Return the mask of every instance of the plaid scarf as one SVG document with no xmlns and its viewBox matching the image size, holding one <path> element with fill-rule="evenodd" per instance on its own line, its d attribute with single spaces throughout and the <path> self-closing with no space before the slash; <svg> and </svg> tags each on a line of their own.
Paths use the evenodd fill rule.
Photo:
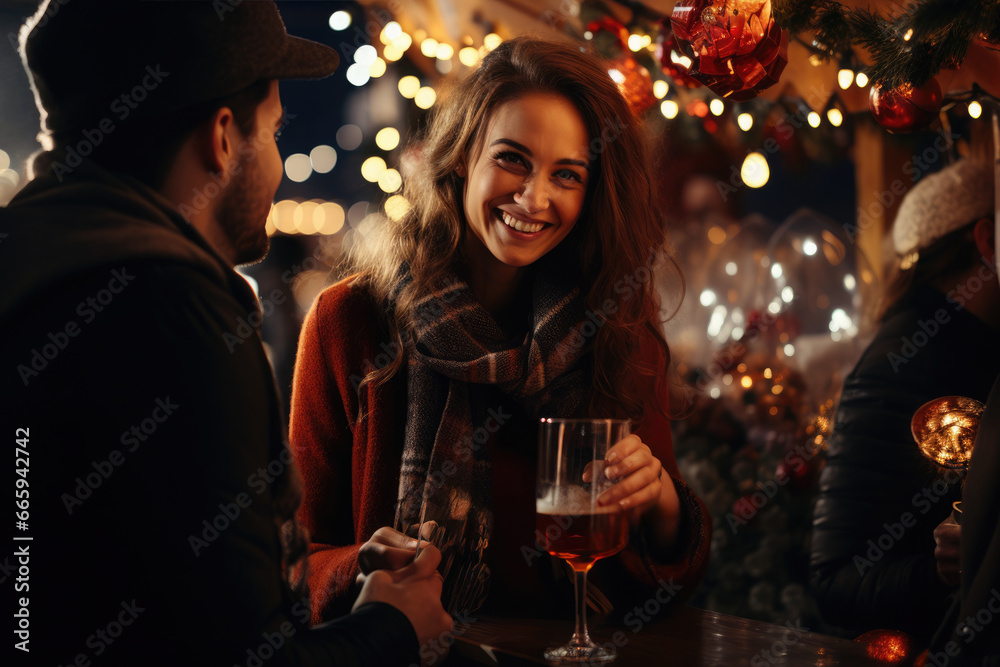
<svg viewBox="0 0 1000 667">
<path fill-rule="evenodd" d="M 432 520 L 437 525 L 430 536 L 426 526 L 422 533 L 442 550 L 443 598 L 450 611 L 472 612 L 485 602 L 491 576 L 485 559 L 493 528 L 490 456 L 486 446 L 490 430 L 497 431 L 503 407 L 489 402 L 498 392 L 533 416 L 572 416 L 580 411 L 589 382 L 579 360 L 589 347 L 579 332 L 584 320 L 585 304 L 579 286 L 565 285 L 538 269 L 532 284 L 532 327 L 521 341 L 507 337 L 484 307 L 474 297 L 468 284 L 453 274 L 444 277 L 433 290 L 416 302 L 411 319 L 413 329 L 405 350 L 408 366 L 408 405 L 395 528 L 414 536 L 416 527 Z M 411 279 L 405 264 L 392 301 Z"/>
</svg>

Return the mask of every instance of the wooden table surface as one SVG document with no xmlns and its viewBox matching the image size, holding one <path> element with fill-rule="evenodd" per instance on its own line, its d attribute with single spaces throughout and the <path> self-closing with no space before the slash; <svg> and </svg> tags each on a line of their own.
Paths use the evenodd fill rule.
<svg viewBox="0 0 1000 667">
<path fill-rule="evenodd" d="M 808 628 L 781 626 L 689 607 L 682 607 L 666 618 L 640 627 L 623 628 L 597 627 L 591 629 L 591 637 L 599 644 L 610 642 L 617 645 L 618 657 L 611 665 L 617 667 L 666 665 L 680 667 L 747 665 L 751 667 L 800 666 L 831 667 L 835 665 L 864 666 L 883 664 L 868 658 L 862 645 L 846 639 L 808 632 Z M 541 657 L 545 648 L 565 643 L 572 633 L 572 618 L 564 620 L 480 618 L 469 627 L 461 629 L 446 665 L 552 665 Z"/>
</svg>

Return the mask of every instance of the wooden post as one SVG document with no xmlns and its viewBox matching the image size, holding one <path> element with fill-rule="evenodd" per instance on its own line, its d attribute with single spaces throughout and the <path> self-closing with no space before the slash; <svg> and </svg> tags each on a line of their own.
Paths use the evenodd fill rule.
<svg viewBox="0 0 1000 667">
<path fill-rule="evenodd" d="M 856 114 L 854 154 L 856 191 L 856 212 L 854 240 L 857 250 L 864 256 L 874 276 L 859 275 L 863 299 L 866 309 L 878 300 L 882 283 L 886 278 L 894 256 L 890 243 L 885 243 L 902 198 L 913 184 L 912 177 L 904 165 L 912 159 L 913 139 L 903 136 L 891 135 L 867 114 Z"/>
</svg>

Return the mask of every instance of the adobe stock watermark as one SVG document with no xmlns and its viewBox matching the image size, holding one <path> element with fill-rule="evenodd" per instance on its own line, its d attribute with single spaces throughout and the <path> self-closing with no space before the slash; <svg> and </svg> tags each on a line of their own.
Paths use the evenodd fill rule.
<svg viewBox="0 0 1000 667">
<path fill-rule="evenodd" d="M 658 585 L 651 596 L 641 604 L 637 605 L 624 616 L 623 621 L 627 628 L 631 631 L 631 635 L 621 630 L 616 630 L 607 641 L 600 643 L 601 648 L 620 652 L 629 642 L 631 637 L 641 632 L 647 624 L 655 620 L 684 589 L 671 578 L 668 580 L 658 579 Z M 607 665 L 607 662 L 595 663 L 585 662 L 578 664 L 587 665 Z"/>
<path fill-rule="evenodd" d="M 243 511 L 249 507 L 255 499 L 265 492 L 270 484 L 283 475 L 294 460 L 291 452 L 286 446 L 277 457 L 247 476 L 247 487 L 256 494 L 252 496 L 246 491 L 238 493 L 231 501 L 217 504 L 220 512 L 202 521 L 200 535 L 193 533 L 189 534 L 188 543 L 196 557 L 214 542 L 237 521 Z"/>
<path fill-rule="evenodd" d="M 810 628 L 801 626 L 798 619 L 794 624 L 790 621 L 786 622 L 786 629 L 781 639 L 774 641 L 770 647 L 762 650 L 753 656 L 750 661 L 751 667 L 765 667 L 769 665 L 786 663 L 785 657 L 788 653 L 788 649 L 798 643 Z"/>
<path fill-rule="evenodd" d="M 62 6 L 67 4 L 72 0 L 50 0 L 50 1 L 44 12 L 33 25 L 33 28 L 40 28 L 45 26 L 51 18 L 59 12 Z M 8 34 L 8 39 L 15 51 L 20 52 L 20 48 L 18 34 L 12 32 Z M 25 17 L 21 23 L 27 23 L 29 17 Z"/>
<path fill-rule="evenodd" d="M 852 561 L 861 577 L 886 555 L 905 535 L 908 530 L 917 524 L 917 515 L 909 511 L 903 511 L 896 521 L 883 523 L 884 532 L 876 537 L 867 541 L 868 548 L 864 555 L 855 555 Z M 948 495 L 954 486 L 961 483 L 962 475 L 957 471 L 948 469 L 937 479 L 912 497 L 911 504 L 922 515 L 928 514 L 935 505 Z"/>
<path fill-rule="evenodd" d="M 256 646 L 248 647 L 245 652 L 247 658 L 242 664 L 246 667 L 262 667 L 264 663 L 278 654 L 282 648 L 296 633 L 298 629 L 292 622 L 286 620 L 279 625 L 274 632 L 264 631 L 261 635 L 261 643 Z M 308 627 L 310 616 L 310 611 L 308 606 L 300 600 L 293 605 L 290 611 L 300 627 Z"/>
<path fill-rule="evenodd" d="M 441 633 L 437 638 L 429 640 L 420 647 L 419 653 L 421 660 L 421 665 L 413 663 L 408 667 L 431 667 L 446 658 L 451 648 L 459 637 L 466 633 L 473 623 L 479 619 L 470 615 L 468 611 L 460 611 L 453 615 L 453 625 L 451 630 Z"/>
<path fill-rule="evenodd" d="M 128 448 L 124 451 L 117 449 L 111 450 L 107 458 L 100 461 L 91 461 L 92 470 L 84 477 L 79 476 L 75 479 L 76 485 L 72 493 L 62 493 L 61 498 L 69 516 L 99 489 L 125 461 L 125 453 L 133 453 L 155 433 L 158 429 L 180 406 L 167 397 L 155 399 L 153 408 L 149 415 L 123 432 L 120 437 L 120 443 Z"/>
<path fill-rule="evenodd" d="M 754 518 L 765 505 L 777 495 L 779 488 L 786 486 L 791 478 L 783 467 L 779 467 L 772 479 L 758 484 L 758 489 L 747 498 L 745 502 L 740 504 L 736 512 L 727 512 L 726 519 L 733 536 L 737 533 L 741 526 L 747 525 L 748 521 Z M 809 462 L 822 451 L 822 446 L 813 439 L 805 445 L 799 444 L 792 451 L 786 452 L 783 461 L 793 469 L 803 466 Z"/>
<path fill-rule="evenodd" d="M 978 610 L 974 615 L 970 615 L 958 622 L 955 629 L 955 634 L 962 638 L 963 642 L 967 645 L 974 641 L 975 637 L 986 630 L 993 622 L 995 618 L 1000 612 L 1000 591 L 994 588 L 989 591 L 991 596 L 983 607 Z M 935 667 L 945 667 L 962 652 L 962 646 L 953 640 L 949 640 L 940 651 L 928 650 L 925 664 Z"/>
<path fill-rule="evenodd" d="M 122 636 L 128 627 L 133 625 L 145 608 L 138 606 L 136 599 L 133 599 L 129 602 L 123 600 L 120 604 L 121 609 L 112 620 L 95 630 L 85 641 L 85 646 L 93 651 L 92 653 L 80 651 L 69 664 L 75 667 L 89 667 L 91 663 L 91 656 L 99 657 Z"/>
<path fill-rule="evenodd" d="M 866 208 L 858 207 L 856 211 L 855 222 L 844 224 L 843 228 L 851 241 L 855 242 L 856 237 L 881 221 L 886 211 L 908 192 L 907 181 L 901 178 L 893 181 L 888 188 L 874 193 L 876 201 L 871 202 Z M 938 130 L 932 147 L 925 148 L 922 154 L 916 156 L 904 163 L 901 168 L 902 173 L 907 176 L 910 184 L 915 183 L 921 175 L 927 172 L 948 152 L 949 147 L 962 136 L 943 127 Z"/>
<path fill-rule="evenodd" d="M 48 341 L 30 351 L 28 361 L 15 367 L 24 386 L 28 386 L 31 380 L 39 376 L 58 355 L 68 347 L 73 339 L 83 331 L 76 319 L 69 319 L 61 328 L 47 333 Z M 81 301 L 74 310 L 84 325 L 92 323 L 102 311 L 112 303 L 116 295 L 120 294 L 136 276 L 129 274 L 127 267 L 111 270 L 111 277 L 106 287 Z"/>
<path fill-rule="evenodd" d="M 918 328 L 912 335 L 900 337 L 899 352 L 889 351 L 887 358 L 894 372 L 914 358 L 940 331 L 943 327 L 951 321 L 951 314 L 943 307 L 935 311 L 933 318 L 917 321 Z M 976 272 L 948 291 L 946 297 L 956 312 L 964 309 L 970 300 L 988 284 L 996 282 L 997 278 L 995 267 L 985 258 L 981 257 L 979 266 Z"/>
<path fill-rule="evenodd" d="M 274 134 L 272 128 L 262 127 L 254 131 L 237 145 L 236 153 L 241 158 L 229 171 L 221 175 L 213 171 L 210 175 L 211 180 L 202 186 L 193 188 L 190 198 L 178 206 L 178 210 L 183 217 L 190 222 L 196 214 L 206 209 L 223 191 L 231 182 L 234 176 L 239 176 L 249 164 L 256 160 L 262 148 L 266 147 L 273 139 Z M 285 126 L 297 116 L 286 111 L 283 116 Z"/>
<path fill-rule="evenodd" d="M 646 264 L 638 267 L 631 273 L 615 282 L 613 289 L 616 294 L 621 295 L 621 299 L 617 301 L 611 298 L 606 299 L 596 311 L 589 309 L 585 312 L 583 321 L 573 327 L 570 332 L 569 339 L 565 344 L 559 346 L 559 352 L 561 360 L 565 360 L 570 353 L 580 351 L 586 344 L 588 340 L 594 337 L 607 321 L 609 316 L 616 314 L 620 308 L 620 304 L 629 301 L 637 292 L 641 293 L 644 285 L 653 278 L 653 268 L 664 250 L 650 247 Z"/>
<path fill-rule="evenodd" d="M 82 139 L 65 146 L 65 162 L 53 162 L 52 170 L 60 184 L 64 177 L 82 164 L 84 158 L 93 153 L 94 149 L 102 143 L 106 137 L 118 129 L 110 115 L 101 119 L 94 128 L 82 130 Z M 146 74 L 137 84 L 117 97 L 110 103 L 109 110 L 119 122 L 125 121 L 171 73 L 161 70 L 161 65 L 147 66 L 145 70 Z"/>
</svg>

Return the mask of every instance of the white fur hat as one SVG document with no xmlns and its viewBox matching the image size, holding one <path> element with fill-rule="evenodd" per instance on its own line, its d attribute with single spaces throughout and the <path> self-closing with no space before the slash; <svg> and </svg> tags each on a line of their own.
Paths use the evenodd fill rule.
<svg viewBox="0 0 1000 667">
<path fill-rule="evenodd" d="M 920 252 L 945 235 L 981 218 L 994 218 L 994 171 L 992 163 L 977 160 L 963 159 L 937 172 L 924 176 L 906 195 L 898 211 L 892 231 L 893 244 L 898 255 L 903 256 Z"/>
</svg>

